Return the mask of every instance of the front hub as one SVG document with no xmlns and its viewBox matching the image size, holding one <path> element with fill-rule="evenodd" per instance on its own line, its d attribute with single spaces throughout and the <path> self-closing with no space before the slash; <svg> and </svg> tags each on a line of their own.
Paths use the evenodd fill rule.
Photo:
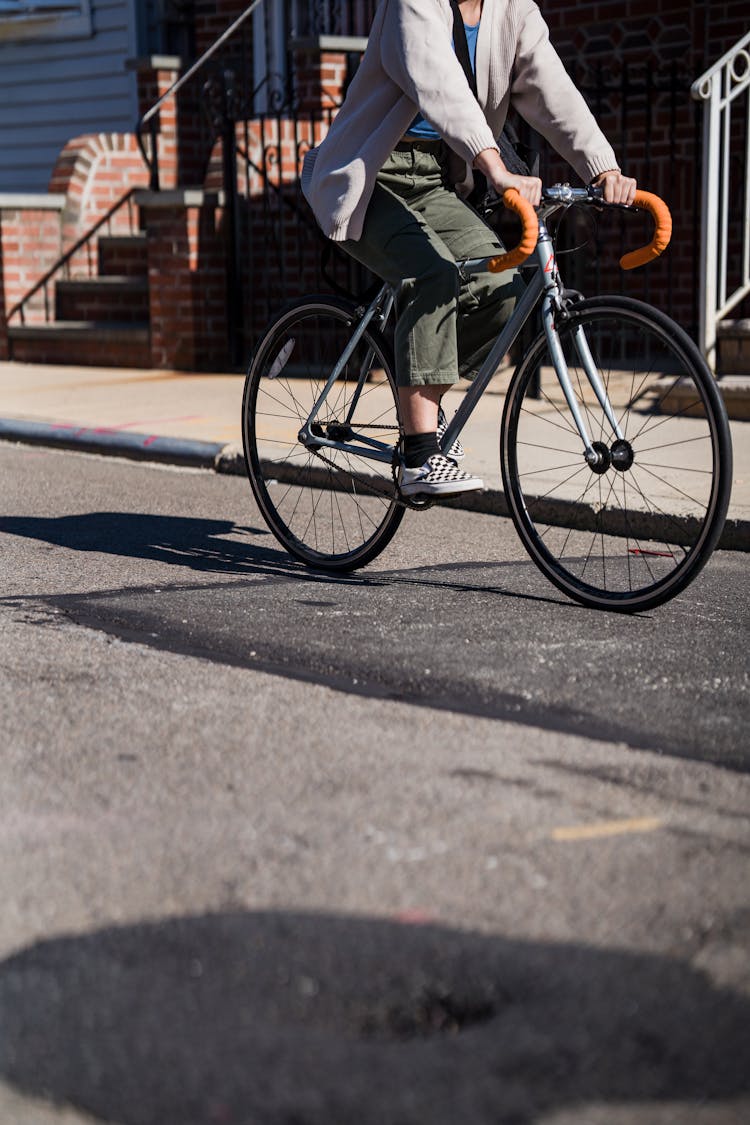
<svg viewBox="0 0 750 1125">
<path fill-rule="evenodd" d="M 598 441 L 591 444 L 592 448 L 596 456 L 596 460 L 587 456 L 587 462 L 591 471 L 598 475 L 601 475 L 607 472 L 611 463 L 610 451 L 606 444 Z"/>
<path fill-rule="evenodd" d="M 610 450 L 611 462 L 615 470 L 620 472 L 624 472 L 630 469 L 634 462 L 634 452 L 630 443 L 622 438 L 613 443 Z"/>
</svg>

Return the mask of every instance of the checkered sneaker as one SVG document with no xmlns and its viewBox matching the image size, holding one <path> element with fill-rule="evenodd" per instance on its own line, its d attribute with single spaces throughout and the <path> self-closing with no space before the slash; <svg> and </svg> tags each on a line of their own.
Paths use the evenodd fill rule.
<svg viewBox="0 0 750 1125">
<path fill-rule="evenodd" d="M 442 448 L 442 440 L 447 430 L 448 425 L 448 421 L 441 407 L 439 406 L 438 411 L 437 439 Z M 465 456 L 465 451 L 460 441 L 456 440 L 448 451 L 444 451 L 448 457 L 455 461 L 462 460 Z"/>
<path fill-rule="evenodd" d="M 400 488 L 403 495 L 426 495 L 438 496 L 449 495 L 483 488 L 483 481 L 459 469 L 454 461 L 442 454 L 432 454 L 423 465 L 417 468 L 402 468 Z"/>
</svg>

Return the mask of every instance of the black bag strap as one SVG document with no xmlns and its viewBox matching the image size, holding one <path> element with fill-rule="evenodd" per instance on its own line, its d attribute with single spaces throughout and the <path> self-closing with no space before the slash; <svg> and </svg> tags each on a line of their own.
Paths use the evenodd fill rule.
<svg viewBox="0 0 750 1125">
<path fill-rule="evenodd" d="M 456 55 L 462 66 L 473 94 L 477 98 L 477 86 L 475 73 L 472 67 L 464 24 L 457 1 L 451 0 L 454 24 L 453 28 L 454 48 Z"/>
<path fill-rule="evenodd" d="M 539 154 L 521 144 L 510 122 L 506 122 L 498 143 L 502 160 L 510 172 L 522 176 L 538 175 L 539 161 Z M 454 23 L 453 33 L 455 53 L 463 68 L 474 96 L 478 99 L 476 76 L 472 68 L 465 28 L 457 0 L 451 0 Z"/>
<path fill-rule="evenodd" d="M 474 97 L 478 100 L 478 92 L 475 73 L 472 67 L 465 28 L 457 0 L 450 0 L 453 12 L 453 29 L 454 51 L 461 64 Z M 477 170 L 473 170 L 474 187 L 467 200 L 473 206 L 480 211 L 483 206 L 487 192 L 487 181 L 485 176 Z"/>
</svg>

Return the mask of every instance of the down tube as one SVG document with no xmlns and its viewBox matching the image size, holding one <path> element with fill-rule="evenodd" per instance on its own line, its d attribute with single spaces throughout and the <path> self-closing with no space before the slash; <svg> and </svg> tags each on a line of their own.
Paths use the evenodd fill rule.
<svg viewBox="0 0 750 1125">
<path fill-rule="evenodd" d="M 503 357 L 512 345 L 533 311 L 544 289 L 544 282 L 539 272 L 535 272 L 526 289 L 519 300 L 510 318 L 495 342 L 466 393 L 461 404 L 450 422 L 442 441 L 443 448 L 448 449 L 454 443 L 497 369 Z"/>
</svg>

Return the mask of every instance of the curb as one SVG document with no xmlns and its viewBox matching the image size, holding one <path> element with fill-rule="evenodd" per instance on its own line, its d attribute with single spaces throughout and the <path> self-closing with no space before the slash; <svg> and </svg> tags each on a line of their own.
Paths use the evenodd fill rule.
<svg viewBox="0 0 750 1125">
<path fill-rule="evenodd" d="M 11 442 L 118 457 L 133 460 L 207 469 L 227 475 L 246 476 L 243 452 L 237 445 L 125 432 L 103 427 L 88 427 L 0 418 L 0 441 Z M 444 506 L 485 514 L 509 517 L 509 508 L 503 490 L 485 489 L 444 501 Z M 750 520 L 727 518 L 717 549 L 750 552 Z M 567 516 L 561 521 L 563 526 L 574 525 L 588 514 L 588 505 L 567 504 Z"/>
<path fill-rule="evenodd" d="M 137 433 L 128 433 L 105 427 L 92 428 L 67 424 L 44 423 L 0 418 L 0 440 L 90 453 L 103 454 L 135 460 L 168 463 L 186 467 L 214 468 L 224 449 L 223 444 Z"/>
</svg>

